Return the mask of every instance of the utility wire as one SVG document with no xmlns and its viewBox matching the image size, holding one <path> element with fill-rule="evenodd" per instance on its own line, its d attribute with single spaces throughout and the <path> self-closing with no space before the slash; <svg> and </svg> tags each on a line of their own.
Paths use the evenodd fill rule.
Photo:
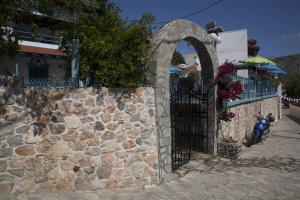
<svg viewBox="0 0 300 200">
<path fill-rule="evenodd" d="M 220 0 L 218 1 L 217 1 L 205 7 L 190 14 L 177 18 L 178 19 L 184 19 L 200 13 L 220 3 L 225 0 Z M 167 21 L 159 22 L 151 23 L 154 25 L 165 24 L 173 20 L 169 20 Z"/>
</svg>

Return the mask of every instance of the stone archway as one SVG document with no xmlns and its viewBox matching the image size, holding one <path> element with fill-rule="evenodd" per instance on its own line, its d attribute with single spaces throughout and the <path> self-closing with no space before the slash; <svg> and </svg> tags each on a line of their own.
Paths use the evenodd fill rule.
<svg viewBox="0 0 300 200">
<path fill-rule="evenodd" d="M 205 31 L 196 24 L 187 20 L 180 19 L 171 22 L 162 27 L 153 37 L 151 40 L 152 50 L 150 59 L 146 66 L 148 72 L 149 82 L 155 87 L 156 121 L 158 137 L 158 147 L 160 179 L 166 178 L 166 174 L 171 173 L 171 139 L 170 108 L 169 99 L 170 101 L 169 86 L 169 75 L 168 66 L 170 65 L 173 53 L 175 51 L 177 42 L 184 40 L 188 42 L 194 46 L 200 59 L 204 82 L 208 83 L 213 80 L 216 74 L 218 64 L 214 42 Z M 216 108 L 215 103 L 216 91 L 214 85 L 210 88 L 206 85 L 206 89 L 208 96 L 208 112 L 209 130 L 208 134 L 209 152 L 214 155 L 216 151 L 215 143 L 216 139 Z"/>
</svg>

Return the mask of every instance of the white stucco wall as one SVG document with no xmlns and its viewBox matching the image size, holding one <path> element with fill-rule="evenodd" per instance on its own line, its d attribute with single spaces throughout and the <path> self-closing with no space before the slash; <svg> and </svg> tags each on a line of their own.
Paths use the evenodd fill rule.
<svg viewBox="0 0 300 200">
<path fill-rule="evenodd" d="M 217 44 L 216 49 L 217 47 L 217 52 L 219 64 L 223 64 L 226 60 L 231 61 L 237 61 L 242 60 L 248 58 L 248 53 L 247 40 L 248 38 L 247 33 L 247 29 L 240 29 L 242 30 L 237 30 L 224 32 L 220 33 L 221 41 L 221 43 Z"/>
<path fill-rule="evenodd" d="M 30 61 L 32 57 L 30 56 L 18 56 L 17 58 L 3 57 L 1 58 L 0 63 L 0 75 L 6 74 L 5 73 L 5 71 L 9 71 L 12 74 L 16 74 L 16 63 L 18 63 L 19 67 L 19 76 L 23 77 L 26 80 L 28 80 L 29 67 L 28 64 Z M 48 65 L 49 64 L 48 72 L 49 76 L 58 77 L 56 78 L 61 78 L 65 77 L 66 73 L 66 68 L 67 62 L 65 59 L 57 57 L 44 57 L 46 61 Z M 35 57 L 39 58 L 38 56 Z"/>
</svg>

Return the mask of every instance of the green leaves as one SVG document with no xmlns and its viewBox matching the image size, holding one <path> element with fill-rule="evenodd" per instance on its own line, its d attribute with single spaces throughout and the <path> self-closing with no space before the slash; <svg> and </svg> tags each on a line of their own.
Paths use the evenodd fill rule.
<svg viewBox="0 0 300 200">
<path fill-rule="evenodd" d="M 108 1 L 102 0 L 97 0 L 91 5 L 77 3 L 75 9 L 77 18 L 73 28 L 65 31 L 62 44 L 62 48 L 69 52 L 70 46 L 67 44 L 72 40 L 73 36 L 79 38 L 80 42 L 80 60 L 79 58 L 80 65 L 79 78 L 84 79 L 88 77 L 92 82 L 99 81 L 106 87 L 126 87 L 133 88 L 144 82 L 144 72 L 142 66 L 146 63 L 150 45 L 146 42 L 150 33 L 149 31 L 149 25 L 154 20 L 154 16 L 148 13 L 144 14 L 141 19 L 129 22 L 120 18 L 119 13 L 119 9 L 113 4 Z"/>
<path fill-rule="evenodd" d="M 174 65 L 184 64 L 186 63 L 184 58 L 181 53 L 175 50 L 175 52 L 173 54 L 172 61 L 171 59 L 171 64 Z"/>
</svg>

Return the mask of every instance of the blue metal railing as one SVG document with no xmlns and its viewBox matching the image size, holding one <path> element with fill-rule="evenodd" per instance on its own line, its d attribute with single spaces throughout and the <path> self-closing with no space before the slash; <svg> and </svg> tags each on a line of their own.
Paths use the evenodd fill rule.
<svg viewBox="0 0 300 200">
<path fill-rule="evenodd" d="M 239 104 L 264 98 L 268 98 L 274 96 L 278 94 L 277 85 L 265 80 L 256 79 L 252 78 L 247 78 L 235 76 L 236 77 L 232 77 L 234 81 L 240 81 L 244 89 L 243 93 L 239 95 L 240 99 L 235 100 L 228 103 L 228 106 L 231 106 Z"/>
<path fill-rule="evenodd" d="M 67 79 L 69 80 L 59 79 L 52 80 L 44 79 L 31 79 L 29 80 L 24 80 L 24 87 L 27 88 L 70 88 L 79 87 L 79 81 L 76 79 Z"/>
</svg>

